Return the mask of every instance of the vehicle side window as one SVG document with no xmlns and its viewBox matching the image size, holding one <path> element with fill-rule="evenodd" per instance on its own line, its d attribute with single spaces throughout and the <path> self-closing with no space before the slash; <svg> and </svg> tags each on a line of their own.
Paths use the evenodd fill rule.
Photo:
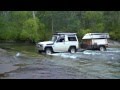
<svg viewBox="0 0 120 90">
<path fill-rule="evenodd" d="M 64 42 L 66 40 L 63 38 L 58 38 L 57 42 Z"/>
<path fill-rule="evenodd" d="M 76 38 L 77 37 L 68 37 L 68 40 L 71 41 L 77 41 Z"/>
</svg>

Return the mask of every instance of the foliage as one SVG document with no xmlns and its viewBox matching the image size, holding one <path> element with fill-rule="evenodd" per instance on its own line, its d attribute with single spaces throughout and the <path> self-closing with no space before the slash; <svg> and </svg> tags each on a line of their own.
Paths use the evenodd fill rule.
<svg viewBox="0 0 120 90">
<path fill-rule="evenodd" d="M 29 19 L 24 22 L 23 28 L 21 34 L 22 35 L 20 35 L 22 40 L 28 40 L 32 42 L 33 42 L 36 41 L 34 42 L 38 41 L 38 35 L 37 31 L 38 29 L 38 25 L 36 21 L 36 19 L 32 19 L 34 18 L 30 19 Z"/>
<path fill-rule="evenodd" d="M 110 33 L 110 35 L 111 39 L 120 41 L 119 40 L 120 36 L 120 32 L 119 27 L 120 29 L 120 11 L 0 11 L 0 40 L 11 41 L 9 40 L 18 41 L 23 41 L 36 42 L 40 41 L 49 40 L 50 39 L 52 34 L 56 32 L 73 32 L 77 33 L 78 36 L 80 41 L 84 34 L 91 32 L 101 32 Z"/>
</svg>

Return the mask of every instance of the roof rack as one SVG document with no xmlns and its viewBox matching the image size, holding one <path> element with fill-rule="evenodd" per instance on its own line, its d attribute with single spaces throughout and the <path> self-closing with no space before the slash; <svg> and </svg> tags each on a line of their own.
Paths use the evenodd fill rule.
<svg viewBox="0 0 120 90">
<path fill-rule="evenodd" d="M 57 32 L 58 33 L 54 33 L 54 35 L 73 35 L 74 34 L 74 35 L 78 33 L 65 33 Z"/>
</svg>

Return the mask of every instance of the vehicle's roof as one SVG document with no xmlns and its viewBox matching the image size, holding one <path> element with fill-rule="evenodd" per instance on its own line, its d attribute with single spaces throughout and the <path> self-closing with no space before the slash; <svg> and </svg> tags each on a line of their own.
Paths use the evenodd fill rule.
<svg viewBox="0 0 120 90">
<path fill-rule="evenodd" d="M 97 39 L 102 38 L 110 38 L 109 34 L 107 33 L 88 33 L 84 35 L 82 39 L 92 39 L 99 38 Z"/>
<path fill-rule="evenodd" d="M 105 35 L 109 33 L 88 33 L 86 34 L 95 35 Z"/>
<path fill-rule="evenodd" d="M 56 33 L 53 35 L 72 35 L 77 33 Z"/>
</svg>

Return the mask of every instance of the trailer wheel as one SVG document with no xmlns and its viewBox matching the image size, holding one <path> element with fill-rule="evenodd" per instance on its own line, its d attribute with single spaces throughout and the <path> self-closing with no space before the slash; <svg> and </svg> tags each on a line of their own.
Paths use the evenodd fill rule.
<svg viewBox="0 0 120 90">
<path fill-rule="evenodd" d="M 105 46 L 100 46 L 99 49 L 101 51 L 105 51 L 106 50 Z"/>
</svg>

